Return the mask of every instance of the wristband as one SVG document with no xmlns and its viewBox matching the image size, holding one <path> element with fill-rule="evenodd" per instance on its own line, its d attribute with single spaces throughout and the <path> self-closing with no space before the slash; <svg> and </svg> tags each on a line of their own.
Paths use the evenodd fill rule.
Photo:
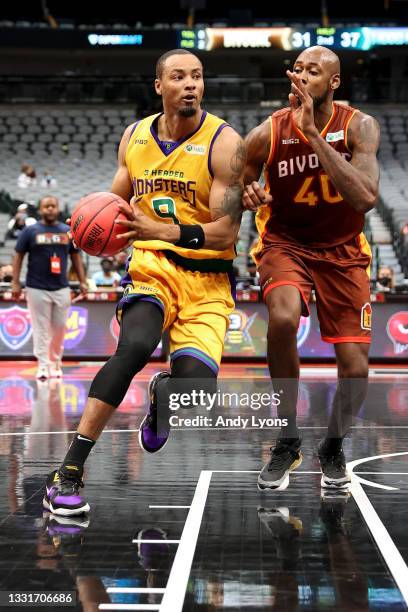
<svg viewBox="0 0 408 612">
<path fill-rule="evenodd" d="M 201 225 L 193 225 L 179 224 L 180 232 L 180 237 L 179 241 L 174 244 L 177 246 L 193 249 L 200 249 L 204 245 L 205 241 L 205 236 L 204 231 Z"/>
</svg>

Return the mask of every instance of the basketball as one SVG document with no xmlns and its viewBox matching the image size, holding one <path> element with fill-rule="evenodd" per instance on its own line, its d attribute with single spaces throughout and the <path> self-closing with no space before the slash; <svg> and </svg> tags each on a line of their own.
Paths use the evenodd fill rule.
<svg viewBox="0 0 408 612">
<path fill-rule="evenodd" d="M 71 216 L 71 230 L 73 238 L 77 246 L 90 255 L 105 257 L 114 255 L 127 246 L 127 238 L 117 239 L 118 234 L 128 231 L 123 226 L 113 223 L 117 219 L 126 220 L 125 215 L 119 210 L 118 205 L 122 204 L 130 208 L 128 203 L 119 196 L 108 192 L 95 192 L 87 195 L 80 199 L 76 205 Z"/>
</svg>

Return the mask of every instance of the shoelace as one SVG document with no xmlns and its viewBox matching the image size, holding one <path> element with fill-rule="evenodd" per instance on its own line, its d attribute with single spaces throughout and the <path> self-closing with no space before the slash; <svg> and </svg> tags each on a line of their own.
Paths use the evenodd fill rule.
<svg viewBox="0 0 408 612">
<path fill-rule="evenodd" d="M 341 454 L 337 454 L 335 455 L 325 456 L 326 463 L 331 465 L 338 470 L 343 470 L 345 467 Z"/>
<path fill-rule="evenodd" d="M 69 492 L 78 490 L 80 487 L 84 488 L 84 484 L 82 479 L 74 476 L 70 477 L 60 472 L 59 473 L 60 483 L 60 487 L 63 492 L 69 491 Z"/>
<path fill-rule="evenodd" d="M 271 471 L 279 469 L 283 467 L 284 463 L 289 453 L 293 458 L 297 458 L 297 453 L 292 447 L 282 443 L 279 443 L 275 448 L 271 447 L 272 454 L 271 455 L 271 459 L 268 465 L 268 471 Z"/>
</svg>

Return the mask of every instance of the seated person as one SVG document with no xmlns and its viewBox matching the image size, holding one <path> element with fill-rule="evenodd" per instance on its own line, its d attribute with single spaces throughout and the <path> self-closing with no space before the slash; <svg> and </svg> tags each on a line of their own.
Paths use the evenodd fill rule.
<svg viewBox="0 0 408 612">
<path fill-rule="evenodd" d="M 123 250 L 118 253 L 114 255 L 114 268 L 116 272 L 118 272 L 122 278 L 126 273 L 126 267 L 127 261 L 129 257 L 129 253 L 125 250 Z"/>
<path fill-rule="evenodd" d="M 392 269 L 389 266 L 381 265 L 380 266 L 377 273 L 376 290 L 380 292 L 388 292 L 394 289 L 395 284 L 394 279 L 394 274 Z"/>
<path fill-rule="evenodd" d="M 5 240 L 10 239 L 17 239 L 22 230 L 26 227 L 36 222 L 36 218 L 28 216 L 28 205 L 23 203 L 18 206 L 16 214 L 9 221 L 7 225 L 7 231 L 5 235 Z"/>
<path fill-rule="evenodd" d="M 13 278 L 13 267 L 11 263 L 9 264 L 0 263 L 0 283 L 11 283 Z"/>
<path fill-rule="evenodd" d="M 80 282 L 77 273 L 74 268 L 72 264 L 71 264 L 67 274 L 69 283 L 71 287 L 76 284 L 79 289 Z M 86 279 L 88 291 L 92 292 L 96 290 L 96 286 L 95 282 L 91 279 L 87 277 Z M 84 266 L 84 270 L 86 277 L 87 275 L 87 268 L 85 264 Z"/>
<path fill-rule="evenodd" d="M 33 167 L 29 164 L 22 164 L 20 175 L 18 176 L 17 183 L 18 187 L 22 189 L 26 189 L 29 187 L 35 186 L 37 183 L 36 173 Z"/>
<path fill-rule="evenodd" d="M 102 270 L 93 274 L 92 279 L 95 283 L 97 287 L 113 287 L 115 288 L 119 286 L 121 278 L 120 274 L 114 270 L 114 261 L 113 257 L 104 257 L 100 263 Z"/>
<path fill-rule="evenodd" d="M 52 187 L 57 187 L 58 183 L 56 178 L 47 170 L 44 174 L 42 179 L 41 182 L 41 187 L 51 188 Z"/>
</svg>

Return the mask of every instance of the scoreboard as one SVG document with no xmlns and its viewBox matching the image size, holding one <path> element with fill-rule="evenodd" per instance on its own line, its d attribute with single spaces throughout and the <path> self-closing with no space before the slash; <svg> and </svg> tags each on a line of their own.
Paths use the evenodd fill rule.
<svg viewBox="0 0 408 612">
<path fill-rule="evenodd" d="M 288 51 L 305 49 L 312 46 L 319 45 L 338 50 L 356 50 L 367 51 L 376 46 L 395 46 L 408 45 L 408 28 L 398 27 L 365 27 L 349 29 L 342 29 L 331 27 L 322 27 L 314 29 L 296 29 L 288 27 L 254 28 L 210 28 L 191 30 L 186 29 L 179 32 L 180 39 L 177 45 L 183 48 L 210 51 L 217 49 L 231 49 L 235 48 L 250 49 L 279 49 Z"/>
<path fill-rule="evenodd" d="M 126 32 L 107 30 L 99 31 L 31 28 L 8 28 L 0 27 L 0 47 L 72 48 L 104 49 L 109 48 L 158 49 L 184 48 L 189 50 L 212 51 L 219 49 L 249 49 L 259 50 L 278 49 L 287 51 L 304 49 L 316 45 L 321 45 L 337 50 L 355 50 L 366 51 L 378 46 L 401 46 L 408 45 L 408 28 L 398 27 L 367 27 L 344 29 L 329 27 L 310 29 L 298 29 L 287 27 L 253 28 L 214 28 L 190 29 L 186 28 L 162 30 L 154 29 L 146 29 Z"/>
</svg>

